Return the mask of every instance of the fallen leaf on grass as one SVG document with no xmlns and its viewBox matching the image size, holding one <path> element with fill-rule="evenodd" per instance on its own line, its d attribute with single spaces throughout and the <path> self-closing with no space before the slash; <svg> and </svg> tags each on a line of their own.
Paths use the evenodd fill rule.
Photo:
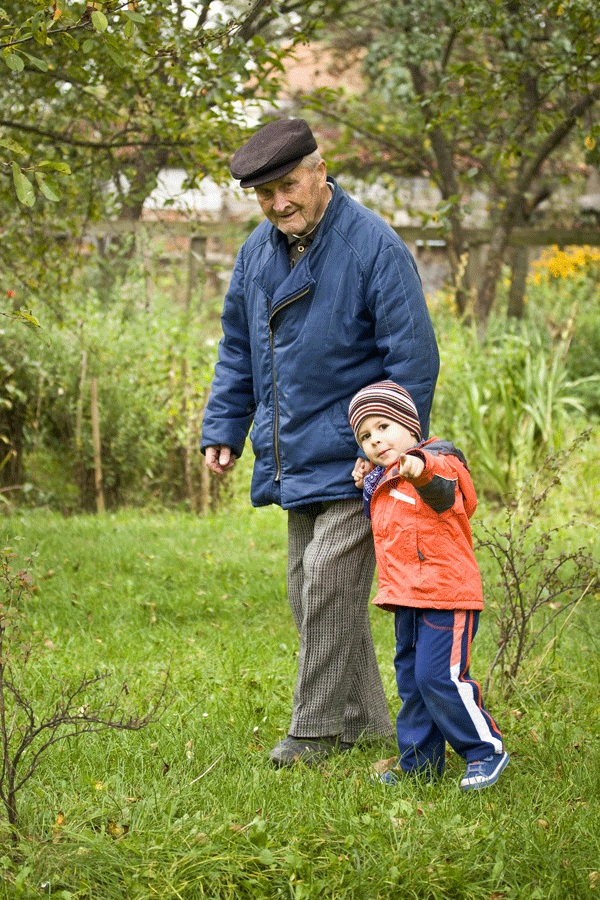
<svg viewBox="0 0 600 900">
<path fill-rule="evenodd" d="M 386 759 L 379 760 L 373 764 L 372 769 L 379 774 L 383 774 L 389 771 L 393 768 L 397 761 L 398 757 L 395 756 L 390 758 Z"/>
<path fill-rule="evenodd" d="M 54 843 L 58 842 L 61 838 L 61 830 L 63 825 L 65 821 L 65 816 L 60 810 L 57 815 L 53 829 L 53 835 L 54 833 L 53 841 Z"/>
</svg>

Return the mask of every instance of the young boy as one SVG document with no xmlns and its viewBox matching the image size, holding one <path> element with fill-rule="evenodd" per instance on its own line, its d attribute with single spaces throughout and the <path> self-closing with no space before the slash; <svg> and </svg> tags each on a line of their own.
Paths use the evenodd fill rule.
<svg viewBox="0 0 600 900">
<path fill-rule="evenodd" d="M 380 588 L 372 603 L 395 613 L 396 654 L 395 663 L 398 692 L 403 704 L 397 716 L 398 761 L 392 770 L 376 777 L 387 784 L 395 784 L 402 773 L 422 774 L 434 781 L 444 770 L 446 740 L 468 764 L 460 786 L 464 791 L 483 788 L 495 783 L 509 760 L 497 725 L 483 705 L 480 686 L 469 675 L 470 652 L 483 603 L 481 579 L 473 551 L 469 520 L 478 503 L 464 455 L 452 443 L 434 438 L 423 442 L 417 410 L 408 392 L 391 381 L 382 381 L 359 390 L 350 403 L 349 418 L 358 443 L 369 461 L 358 460 L 352 475 L 358 488 L 362 487 L 366 514 L 372 520 Z"/>
</svg>

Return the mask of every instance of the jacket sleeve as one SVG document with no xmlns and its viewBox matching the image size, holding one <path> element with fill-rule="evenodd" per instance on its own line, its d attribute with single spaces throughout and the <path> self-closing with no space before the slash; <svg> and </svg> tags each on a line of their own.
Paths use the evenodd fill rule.
<svg viewBox="0 0 600 900">
<path fill-rule="evenodd" d="M 439 354 L 434 332 L 419 276 L 413 259 L 405 245 L 401 241 L 379 248 L 366 289 L 367 295 L 366 299 L 375 323 L 375 341 L 382 360 L 386 376 L 405 388 L 411 395 L 419 413 L 423 437 L 427 437 L 432 401 L 439 370 Z"/>
<path fill-rule="evenodd" d="M 457 486 L 463 497 L 464 506 L 468 518 L 472 517 L 477 505 L 477 500 L 475 490 L 468 470 L 456 457 L 448 455 L 433 455 L 422 448 L 408 452 L 418 457 L 425 463 L 425 467 L 418 479 L 412 481 L 412 485 L 425 503 L 439 515 L 453 507 L 455 500 Z"/>
<path fill-rule="evenodd" d="M 237 456 L 241 455 L 255 412 L 249 332 L 243 288 L 244 283 L 243 246 L 237 257 L 229 289 L 225 298 L 221 322 L 223 335 L 219 344 L 217 361 L 209 399 L 203 416 L 201 448 L 203 453 L 208 446 L 224 445 L 231 448 Z"/>
</svg>

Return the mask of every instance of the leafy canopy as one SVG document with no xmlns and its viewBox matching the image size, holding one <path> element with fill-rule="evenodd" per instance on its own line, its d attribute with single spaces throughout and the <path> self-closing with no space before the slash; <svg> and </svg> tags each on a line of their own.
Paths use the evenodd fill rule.
<svg viewBox="0 0 600 900">
<path fill-rule="evenodd" d="M 199 3 L 108 0 L 102 3 L 35 0 L 3 0 L 0 19 L 0 196 L 4 234 L 0 266 L 12 289 L 20 282 L 20 294 L 45 291 L 52 274 L 56 291 L 68 281 L 70 266 L 66 245 L 56 246 L 61 234 L 81 234 L 86 222 L 109 216 L 136 220 L 160 170 L 167 164 L 185 168 L 190 185 L 208 173 L 217 179 L 224 177 L 231 152 L 248 127 L 249 112 L 274 99 L 283 51 L 272 39 L 270 44 L 260 32 L 267 24 L 256 15 L 272 4 L 262 0 L 253 5 L 203 0 Z M 291 40 L 299 28 L 291 25 Z"/>
</svg>

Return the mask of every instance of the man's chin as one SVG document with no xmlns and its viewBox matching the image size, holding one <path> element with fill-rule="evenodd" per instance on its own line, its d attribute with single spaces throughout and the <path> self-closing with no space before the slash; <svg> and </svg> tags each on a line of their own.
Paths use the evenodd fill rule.
<svg viewBox="0 0 600 900">
<path fill-rule="evenodd" d="M 298 233 L 298 229 L 303 228 L 302 223 L 297 223 L 293 217 L 289 219 L 278 219 L 276 223 L 276 227 L 281 231 L 287 235 Z"/>
</svg>

